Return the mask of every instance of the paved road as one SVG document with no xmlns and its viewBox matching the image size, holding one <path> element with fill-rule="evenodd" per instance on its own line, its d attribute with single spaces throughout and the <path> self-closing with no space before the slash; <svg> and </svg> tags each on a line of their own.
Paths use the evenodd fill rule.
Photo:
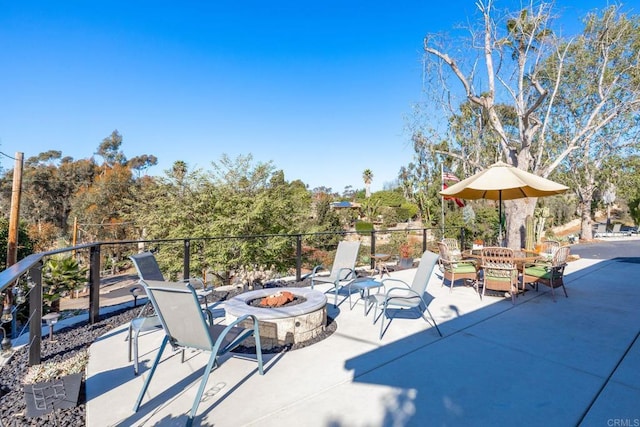
<svg viewBox="0 0 640 427">
<path fill-rule="evenodd" d="M 101 306 L 109 306 L 127 302 L 133 302 L 132 295 L 130 289 L 137 285 L 138 278 L 137 274 L 123 274 L 121 275 L 108 277 L 101 280 L 100 303 Z M 89 309 L 89 296 L 87 292 L 78 298 L 63 298 L 61 302 L 61 310 L 67 310 Z"/>
<path fill-rule="evenodd" d="M 640 239 L 633 237 L 629 237 L 628 240 L 619 239 L 607 241 L 603 240 L 596 240 L 592 242 L 571 245 L 571 253 L 579 255 L 581 258 L 598 259 L 629 258 L 635 258 L 640 263 Z"/>
</svg>

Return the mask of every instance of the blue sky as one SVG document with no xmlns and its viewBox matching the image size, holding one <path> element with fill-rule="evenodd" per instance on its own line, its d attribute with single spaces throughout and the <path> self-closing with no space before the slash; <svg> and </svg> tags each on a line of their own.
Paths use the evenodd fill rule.
<svg viewBox="0 0 640 427">
<path fill-rule="evenodd" d="M 421 99 L 421 53 L 424 34 L 449 30 L 476 14 L 475 0 L 424 1 L 276 1 L 272 2 L 190 1 L 19 1 L 2 3 L 0 7 L 0 151 L 10 155 L 22 151 L 26 158 L 54 148 L 77 159 L 90 157 L 103 139 L 116 129 L 123 135 L 122 149 L 128 158 L 143 154 L 156 154 L 160 163 L 148 172 L 157 176 L 179 159 L 192 167 L 206 169 L 224 153 L 232 157 L 253 153 L 254 161 L 272 161 L 278 169 L 283 169 L 287 180 L 301 179 L 311 189 L 323 185 L 341 193 L 346 186 L 363 189 L 362 172 L 367 168 L 373 171 L 372 191 L 395 179 L 400 168 L 411 161 L 413 153 L 406 127 L 413 105 Z M 606 0 L 557 1 L 565 31 L 578 28 L 585 11 L 606 6 Z M 520 1 L 496 0 L 495 7 L 517 9 Z M 13 168 L 13 160 L 1 156 L 0 165 L 5 169 Z"/>
</svg>

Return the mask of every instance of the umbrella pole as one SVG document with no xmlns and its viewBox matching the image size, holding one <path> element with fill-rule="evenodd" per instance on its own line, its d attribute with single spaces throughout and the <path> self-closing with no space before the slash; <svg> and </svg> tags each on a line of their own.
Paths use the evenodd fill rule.
<svg viewBox="0 0 640 427">
<path fill-rule="evenodd" d="M 503 246 L 502 229 L 502 190 L 499 190 L 499 246 Z"/>
</svg>

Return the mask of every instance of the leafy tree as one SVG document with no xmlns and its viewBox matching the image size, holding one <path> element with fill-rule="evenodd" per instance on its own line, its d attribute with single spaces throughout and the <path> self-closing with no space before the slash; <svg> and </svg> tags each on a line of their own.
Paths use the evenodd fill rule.
<svg viewBox="0 0 640 427">
<path fill-rule="evenodd" d="M 21 259 L 33 253 L 35 244 L 33 240 L 29 236 L 27 225 L 24 221 L 21 221 L 18 226 L 17 247 L 17 259 Z M 8 245 L 9 221 L 8 218 L 0 215 L 0 250 L 2 254 L 6 254 Z M 6 256 L 2 256 L 0 259 L 0 269 L 4 270 L 7 268 L 6 261 Z"/>
<path fill-rule="evenodd" d="M 434 172 L 436 170 L 434 162 L 425 140 L 419 131 L 413 135 L 414 160 L 400 169 L 398 177 L 405 198 L 417 205 L 419 212 L 420 219 L 430 224 L 432 222 L 434 206 L 433 200 L 437 199 L 437 188 L 430 184 L 436 180 Z"/>
<path fill-rule="evenodd" d="M 95 165 L 91 160 L 83 160 L 75 161 L 69 157 L 63 157 L 60 151 L 51 150 L 26 159 L 23 170 L 21 209 L 22 218 L 29 224 L 29 234 L 38 244 L 40 250 L 49 249 L 56 238 L 66 234 L 73 196 L 79 188 L 90 185 L 96 172 Z M 11 195 L 13 170 L 4 175 L 0 183 L 3 198 L 10 201 Z"/>
<path fill-rule="evenodd" d="M 617 182 L 620 159 L 637 151 L 640 145 L 639 133 L 640 129 L 640 72 L 638 66 L 640 39 L 640 21 L 637 16 L 630 17 L 622 13 L 619 6 L 611 6 L 600 14 L 590 13 L 584 20 L 585 28 L 581 36 L 561 45 L 563 58 L 549 57 L 542 68 L 548 75 L 548 79 L 555 82 L 558 96 L 548 103 L 548 110 L 553 119 L 549 121 L 547 137 L 559 142 L 554 151 L 537 146 L 536 160 L 550 157 L 578 197 L 581 220 L 581 236 L 586 239 L 592 238 L 592 209 L 595 197 L 607 190 L 605 186 Z M 579 96 L 565 96 L 579 93 Z"/>
<path fill-rule="evenodd" d="M 135 171 L 138 177 L 145 171 L 149 168 L 153 166 L 157 165 L 158 160 L 156 156 L 152 155 L 148 155 L 144 155 L 136 156 L 128 161 L 127 164 L 131 169 Z"/>
<path fill-rule="evenodd" d="M 436 152 L 460 164 L 463 171 L 473 174 L 498 160 L 545 177 L 581 158 L 578 168 L 587 171 L 604 152 L 594 149 L 594 144 L 610 141 L 614 146 L 610 153 L 620 153 L 620 144 L 629 141 L 615 130 L 623 128 L 620 120 L 637 114 L 640 91 L 638 81 L 638 31 L 636 18 L 631 19 L 620 13 L 619 7 L 611 6 L 600 16 L 589 14 L 583 35 L 576 40 L 564 41 L 551 32 L 551 5 L 546 3 L 534 4 L 512 15 L 501 16 L 494 10 L 492 0 L 477 2 L 480 15 L 480 29 L 470 28 L 472 40 L 462 46 L 446 47 L 441 36 L 429 35 L 424 40 L 428 75 L 435 77 L 428 81 L 433 99 L 450 120 L 445 134 L 438 128 L 427 130 L 416 127 L 415 134 Z M 535 208 L 536 203 L 515 200 L 504 202 L 507 215 L 508 247 L 520 247 L 523 240 L 520 227 Z M 482 136 L 472 141 L 470 132 L 465 134 L 457 123 L 456 114 L 465 124 L 475 118 L 476 127 L 470 130 Z M 584 176 L 578 191 L 583 190 L 583 213 L 592 190 Z M 455 101 L 457 91 L 450 89 L 455 82 L 461 86 L 464 103 Z M 446 52 L 461 47 L 465 57 L 456 60 Z M 583 214 L 583 237 L 589 237 L 592 230 L 584 224 L 590 220 Z M 476 60 L 482 61 L 482 66 L 478 66 Z M 457 112 L 456 105 L 462 106 Z"/>
<path fill-rule="evenodd" d="M 77 217 L 85 241 L 95 241 L 120 240 L 127 237 L 129 226 L 124 219 L 131 208 L 131 201 L 134 197 L 132 191 L 134 187 L 131 171 L 127 166 L 115 165 L 113 167 L 105 169 L 101 175 L 96 177 L 94 181 L 90 186 L 78 189 L 73 200 L 72 214 Z"/>
<path fill-rule="evenodd" d="M 102 157 L 104 161 L 104 165 L 107 167 L 112 167 L 116 165 L 124 165 L 127 161 L 126 157 L 120 149 L 123 139 L 120 133 L 115 129 L 109 136 L 103 139 L 96 152 L 96 154 Z"/>
<path fill-rule="evenodd" d="M 205 172 L 199 170 L 189 171 L 185 162 L 176 162 L 171 170 L 142 189 L 138 208 L 130 214 L 140 233 L 151 239 L 181 239 L 189 237 L 213 238 L 202 244 L 196 243 L 192 250 L 192 271 L 199 273 L 211 268 L 225 281 L 232 270 L 259 265 L 274 266 L 281 271 L 293 265 L 295 243 L 290 239 L 273 237 L 252 239 L 216 238 L 226 236 L 260 236 L 306 232 L 311 198 L 303 183 L 299 181 L 287 182 L 282 171 L 276 170 L 271 163 L 254 162 L 251 155 L 239 157 L 232 159 L 225 155 L 217 162 L 213 163 L 211 171 Z M 182 270 L 181 258 L 182 246 L 164 246 L 157 256 L 170 275 L 177 276 Z"/>
</svg>

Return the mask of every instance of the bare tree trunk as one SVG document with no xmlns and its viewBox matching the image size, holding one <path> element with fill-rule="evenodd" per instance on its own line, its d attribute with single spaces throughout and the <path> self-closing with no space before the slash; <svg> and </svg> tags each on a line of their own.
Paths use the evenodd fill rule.
<svg viewBox="0 0 640 427">
<path fill-rule="evenodd" d="M 515 250 L 521 249 L 525 247 L 526 239 L 526 219 L 529 214 L 533 216 L 537 200 L 537 198 L 530 198 L 526 199 L 521 199 L 504 201 L 504 210 L 506 214 L 506 227 L 507 231 L 506 242 L 506 246 Z"/>
<path fill-rule="evenodd" d="M 592 193 L 588 193 L 587 197 L 583 197 L 581 204 L 580 210 L 581 220 L 581 225 L 580 238 L 584 240 L 593 240 L 593 235 L 592 231 L 593 223 L 591 216 L 591 209 Z"/>
</svg>

